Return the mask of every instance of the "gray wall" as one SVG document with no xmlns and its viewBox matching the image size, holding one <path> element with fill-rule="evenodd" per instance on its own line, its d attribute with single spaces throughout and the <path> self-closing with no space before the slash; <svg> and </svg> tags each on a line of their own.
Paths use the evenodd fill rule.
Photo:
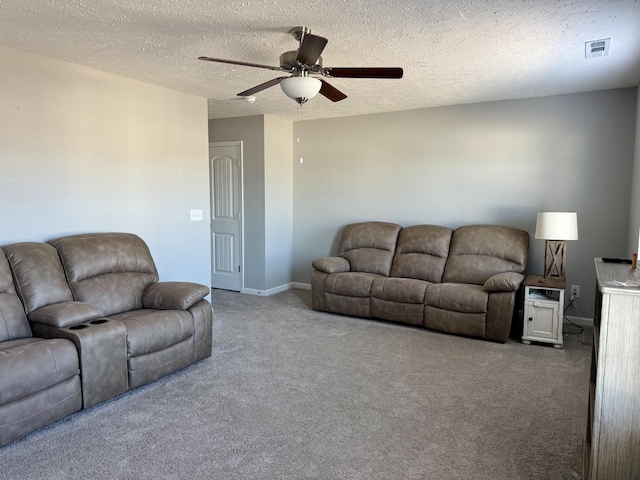
<svg viewBox="0 0 640 480">
<path fill-rule="evenodd" d="M 287 286 L 291 283 L 293 240 L 293 170 L 291 160 L 293 156 L 293 146 L 291 141 L 293 126 L 291 121 L 276 116 L 265 116 L 265 266 L 266 272 L 264 288 L 268 290 L 277 289 L 282 286 Z"/>
<path fill-rule="evenodd" d="M 529 273 L 543 273 L 544 241 L 533 239 L 537 211 L 577 211 L 580 240 L 568 244 L 567 283 L 581 285 L 582 295 L 577 308 L 566 313 L 573 316 L 592 317 L 595 284 L 593 258 L 597 256 L 622 256 L 627 254 L 636 114 L 636 88 L 609 91 L 398 112 L 374 115 L 296 122 L 293 129 L 302 132 L 299 144 L 294 142 L 294 159 L 304 156 L 304 164 L 294 160 L 294 215 L 293 282 L 310 283 L 312 259 L 335 253 L 337 238 L 342 227 L 348 223 L 371 220 L 389 221 L 405 225 L 428 223 L 456 227 L 477 222 L 510 225 L 531 233 Z"/>
<path fill-rule="evenodd" d="M 207 100 L 68 63 L 4 47 L 0 47 L 0 202 L 0 245 L 21 241 L 42 241 L 73 233 L 101 231 L 125 231 L 138 234 L 148 243 L 157 265 L 161 280 L 184 280 L 210 285 L 210 240 L 208 222 L 189 222 L 189 209 L 200 208 L 209 216 Z"/>
<path fill-rule="evenodd" d="M 279 117 L 258 115 L 252 116 L 209 120 L 209 141 L 243 141 L 244 229 L 244 280 L 243 291 L 262 295 L 288 288 L 291 281 L 293 241 L 293 206 L 293 174 L 291 161 L 293 153 L 291 138 L 293 125 L 291 121 Z"/>
<path fill-rule="evenodd" d="M 243 231 L 244 253 L 244 288 L 260 290 L 265 289 L 265 210 L 264 127 L 264 116 L 249 116 L 225 119 L 209 120 L 208 125 L 209 140 L 213 142 L 220 141 L 243 141 L 243 173 L 244 201 L 243 206 L 244 212 Z"/>
<path fill-rule="evenodd" d="M 629 256 L 635 253 L 640 254 L 640 242 L 639 238 L 640 226 L 640 96 L 639 94 L 637 99 L 636 120 L 636 132 L 635 141 L 634 164 L 632 177 L 633 181 L 633 186 L 630 217 L 627 254 Z"/>
</svg>

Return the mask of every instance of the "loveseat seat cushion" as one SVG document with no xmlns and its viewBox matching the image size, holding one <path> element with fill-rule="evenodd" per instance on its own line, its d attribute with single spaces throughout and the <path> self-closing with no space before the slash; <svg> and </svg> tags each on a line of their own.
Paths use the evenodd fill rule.
<svg viewBox="0 0 640 480">
<path fill-rule="evenodd" d="M 433 282 L 441 282 L 448 254 L 453 230 L 449 228 L 435 225 L 417 225 L 403 228 L 399 234 L 390 276 L 417 279 Z"/>
<path fill-rule="evenodd" d="M 79 374 L 79 365 L 77 352 L 73 343 L 65 339 L 56 339 L 24 338 L 0 343 L 0 406 L 31 395 Z"/>
<path fill-rule="evenodd" d="M 342 233 L 337 255 L 349 260 L 351 272 L 365 272 L 388 276 L 390 271 L 398 237 L 401 227 L 397 224 L 382 222 L 364 222 L 345 226 Z"/>
<path fill-rule="evenodd" d="M 118 314 L 107 318 L 111 320 L 117 320 L 124 323 L 126 331 L 128 356 L 133 357 L 159 351 L 170 347 L 194 336 L 194 324 L 192 315 L 188 311 L 178 310 L 164 310 L 142 309 Z"/>
<path fill-rule="evenodd" d="M 514 272 L 521 273 L 525 271 L 528 250 L 529 236 L 527 232 L 510 227 L 494 225 L 471 225 L 458 228 L 453 234 L 448 257 L 442 281 L 450 283 L 462 283 L 482 285 L 494 274 L 505 272 Z"/>
</svg>

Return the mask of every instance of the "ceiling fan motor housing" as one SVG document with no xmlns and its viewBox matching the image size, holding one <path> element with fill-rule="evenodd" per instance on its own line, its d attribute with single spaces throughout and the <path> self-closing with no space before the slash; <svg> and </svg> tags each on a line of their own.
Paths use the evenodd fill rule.
<svg viewBox="0 0 640 480">
<path fill-rule="evenodd" d="M 302 70 L 303 68 L 297 60 L 298 54 L 298 50 L 288 51 L 280 55 L 280 67 L 287 71 L 291 71 Z M 316 62 L 309 70 L 316 72 L 319 72 L 322 68 L 322 57 L 318 57 L 318 59 Z"/>
</svg>

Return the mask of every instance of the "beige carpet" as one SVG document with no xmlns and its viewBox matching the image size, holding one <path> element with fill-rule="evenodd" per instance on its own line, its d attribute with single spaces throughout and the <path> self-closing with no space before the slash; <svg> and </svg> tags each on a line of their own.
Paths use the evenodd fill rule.
<svg viewBox="0 0 640 480">
<path fill-rule="evenodd" d="M 568 336 L 563 350 L 538 345 L 526 346 L 512 339 L 503 345 L 404 326 L 311 311 L 309 291 L 293 290 L 265 298 L 215 290 L 212 295 L 214 307 L 214 356 L 171 376 L 83 412 L 0 449 L 0 479 L 20 479 L 442 479 L 573 479 L 580 470 L 582 437 L 585 429 L 590 348 L 579 344 L 585 337 Z"/>
</svg>

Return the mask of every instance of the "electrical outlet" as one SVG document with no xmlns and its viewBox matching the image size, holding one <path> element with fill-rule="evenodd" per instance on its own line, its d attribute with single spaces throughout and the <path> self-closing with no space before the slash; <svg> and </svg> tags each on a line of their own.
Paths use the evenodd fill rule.
<svg viewBox="0 0 640 480">
<path fill-rule="evenodd" d="M 573 300 L 575 298 L 579 298 L 580 296 L 580 286 L 578 285 L 571 285 L 571 300 Z"/>
</svg>

